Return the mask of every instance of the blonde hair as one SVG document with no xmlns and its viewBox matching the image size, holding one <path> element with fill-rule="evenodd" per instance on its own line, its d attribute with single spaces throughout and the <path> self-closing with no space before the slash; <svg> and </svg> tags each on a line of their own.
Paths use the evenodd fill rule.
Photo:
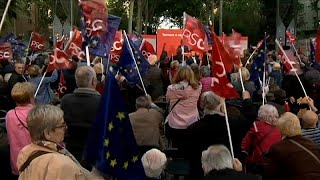
<svg viewBox="0 0 320 180">
<path fill-rule="evenodd" d="M 197 89 L 199 86 L 198 82 L 195 78 L 194 73 L 190 67 L 186 66 L 183 66 L 179 68 L 174 78 L 173 79 L 173 84 L 176 84 L 182 81 L 187 81 L 193 89 Z"/>
<path fill-rule="evenodd" d="M 177 60 L 175 60 L 171 62 L 171 68 L 174 69 L 179 67 L 179 61 Z"/>
<path fill-rule="evenodd" d="M 31 77 L 38 77 L 41 72 L 40 73 L 41 70 L 39 66 L 37 65 L 32 65 L 28 68 L 28 72 Z"/>
<path fill-rule="evenodd" d="M 250 74 L 249 70 L 245 67 L 241 67 L 241 72 L 243 81 L 248 81 L 250 78 Z"/>
<path fill-rule="evenodd" d="M 21 83 L 19 82 L 15 84 L 12 89 L 11 92 L 12 99 L 14 100 L 16 104 L 21 105 L 23 105 L 31 103 L 31 99 L 33 98 L 35 92 L 35 88 L 33 84 L 28 82 L 23 82 Z"/>
<path fill-rule="evenodd" d="M 288 112 L 286 112 L 280 117 L 276 125 L 278 129 L 279 129 L 283 136 L 293 137 L 294 136 L 301 135 L 302 133 L 299 119 L 295 114 Z"/>
</svg>

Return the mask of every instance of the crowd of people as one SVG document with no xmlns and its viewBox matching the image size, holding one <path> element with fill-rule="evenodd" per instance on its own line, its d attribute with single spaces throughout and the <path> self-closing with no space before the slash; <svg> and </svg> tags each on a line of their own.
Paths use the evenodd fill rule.
<svg viewBox="0 0 320 180">
<path fill-rule="evenodd" d="M 192 50 L 189 57 L 184 57 L 179 50 L 177 55 L 170 59 L 164 51 L 159 59 L 153 54 L 148 59 L 150 66 L 149 71 L 142 77 L 148 96 L 139 85 L 132 87 L 120 73 L 113 72 L 120 86 L 121 91 L 127 102 L 132 129 L 139 149 L 146 176 L 150 179 L 166 179 L 166 167 L 176 158 L 167 155 L 168 149 L 176 151 L 176 156 L 184 160 L 187 165 L 188 172 L 182 176 L 186 179 L 194 180 L 203 179 L 314 179 L 320 178 L 320 131 L 318 124 L 320 101 L 320 73 L 316 66 L 309 61 L 307 57 L 302 57 L 304 62 L 300 66 L 301 71 L 299 75 L 308 95 L 304 95 L 296 76 L 284 72 L 282 63 L 274 51 L 268 51 L 267 66 L 268 87 L 265 88 L 265 104 L 263 104 L 261 87 L 250 79 L 250 65 L 241 67 L 234 67 L 233 73 L 228 74 L 229 80 L 241 97 L 237 99 L 225 99 L 212 92 L 212 73 L 213 69 L 210 52 L 201 56 Z M 8 135 L 0 137 L 8 141 L 1 141 L 0 156 L 9 179 L 31 180 L 29 179 L 108 179 L 108 176 L 100 172 L 84 159 L 84 153 L 88 139 L 88 135 L 95 121 L 104 87 L 105 73 L 113 73 L 102 65 L 99 59 L 92 58 L 91 67 L 74 58 L 71 69 L 56 70 L 43 76 L 48 62 L 47 57 L 39 55 L 39 59 L 29 62 L 18 58 L 9 62 L 2 62 L 0 69 L 0 109 L 6 111 L 5 120 L 1 126 Z M 58 84 L 62 73 L 66 83 L 62 95 Z M 242 90 L 241 80 L 242 78 L 245 91 Z M 228 116 L 229 128 L 226 123 L 226 116 Z M 247 60 L 247 53 L 242 59 Z"/>
</svg>

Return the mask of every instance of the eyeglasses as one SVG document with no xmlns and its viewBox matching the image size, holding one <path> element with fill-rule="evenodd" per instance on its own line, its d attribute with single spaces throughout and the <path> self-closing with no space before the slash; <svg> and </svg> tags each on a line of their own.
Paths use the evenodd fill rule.
<svg viewBox="0 0 320 180">
<path fill-rule="evenodd" d="M 63 122 L 63 124 L 59 126 L 57 126 L 53 129 L 65 128 L 66 130 L 67 126 L 65 122 Z"/>
</svg>

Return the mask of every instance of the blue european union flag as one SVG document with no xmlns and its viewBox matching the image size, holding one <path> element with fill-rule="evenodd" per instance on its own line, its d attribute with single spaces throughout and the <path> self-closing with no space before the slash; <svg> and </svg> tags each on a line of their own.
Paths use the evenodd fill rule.
<svg viewBox="0 0 320 180">
<path fill-rule="evenodd" d="M 130 38 L 135 45 L 140 48 L 141 44 L 142 44 L 143 38 L 141 35 L 134 31 L 133 32 L 130 37 Z"/>
<path fill-rule="evenodd" d="M 93 163 L 95 168 L 106 175 L 112 176 L 114 178 L 120 180 L 141 180 L 145 179 L 145 175 L 138 149 L 133 132 L 125 102 L 121 94 L 119 85 L 113 75 L 109 71 L 105 85 L 105 91 L 102 96 L 95 124 L 89 137 L 85 158 L 88 162 Z"/>
<path fill-rule="evenodd" d="M 16 35 L 14 33 L 10 33 L 0 38 L 0 43 L 9 42 L 11 45 L 13 52 L 14 55 L 20 57 L 24 56 L 25 49 L 28 47 L 26 45 L 22 43 L 22 41 L 17 39 Z"/>
<path fill-rule="evenodd" d="M 208 44 L 210 45 L 214 44 L 213 43 L 211 36 L 211 31 L 209 26 L 203 26 L 208 40 Z"/>
<path fill-rule="evenodd" d="M 263 79 L 264 66 L 266 54 L 265 49 L 264 49 L 266 44 L 266 40 L 265 38 L 262 45 L 261 45 L 257 55 L 254 60 L 252 66 L 251 64 L 250 73 L 250 80 L 254 82 L 257 88 L 259 88 L 261 87 L 260 82 L 261 79 Z M 258 46 L 257 48 L 259 48 Z"/>
<path fill-rule="evenodd" d="M 108 25 L 107 40 L 105 44 L 106 48 L 107 48 L 106 51 L 107 56 L 109 56 L 111 48 L 112 48 L 115 36 L 120 24 L 121 20 L 121 18 L 120 17 L 109 14 L 108 15 Z M 104 61 L 105 68 L 106 66 L 107 68 L 108 61 Z"/>
<path fill-rule="evenodd" d="M 135 85 L 140 83 L 138 72 L 139 71 L 141 76 L 145 75 L 148 71 L 149 67 L 149 63 L 142 54 L 138 47 L 133 43 L 131 39 L 129 39 L 124 33 L 124 40 L 122 50 L 118 64 L 118 69 L 121 74 L 126 77 L 126 79 L 131 86 L 135 86 Z"/>
</svg>

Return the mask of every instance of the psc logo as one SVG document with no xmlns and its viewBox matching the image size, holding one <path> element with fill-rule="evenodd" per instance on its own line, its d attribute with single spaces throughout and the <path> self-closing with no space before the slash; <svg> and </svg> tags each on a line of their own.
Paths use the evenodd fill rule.
<svg viewBox="0 0 320 180">
<path fill-rule="evenodd" d="M 111 52 L 122 50 L 122 45 L 123 45 L 122 41 L 115 41 L 114 40 L 113 45 L 111 48 Z"/>
<path fill-rule="evenodd" d="M 31 43 L 31 47 L 33 47 L 37 49 L 43 49 L 44 45 L 36 41 L 32 41 Z"/>
<path fill-rule="evenodd" d="M 189 40 L 189 44 L 193 46 L 195 46 L 199 49 L 201 50 L 205 50 L 204 39 L 199 36 L 198 34 L 194 33 L 193 33 L 187 29 L 185 29 L 183 33 L 183 38 L 187 38 Z"/>
<path fill-rule="evenodd" d="M 0 59 L 9 59 L 10 57 L 10 53 L 5 51 L 6 52 L 0 51 Z"/>
</svg>

